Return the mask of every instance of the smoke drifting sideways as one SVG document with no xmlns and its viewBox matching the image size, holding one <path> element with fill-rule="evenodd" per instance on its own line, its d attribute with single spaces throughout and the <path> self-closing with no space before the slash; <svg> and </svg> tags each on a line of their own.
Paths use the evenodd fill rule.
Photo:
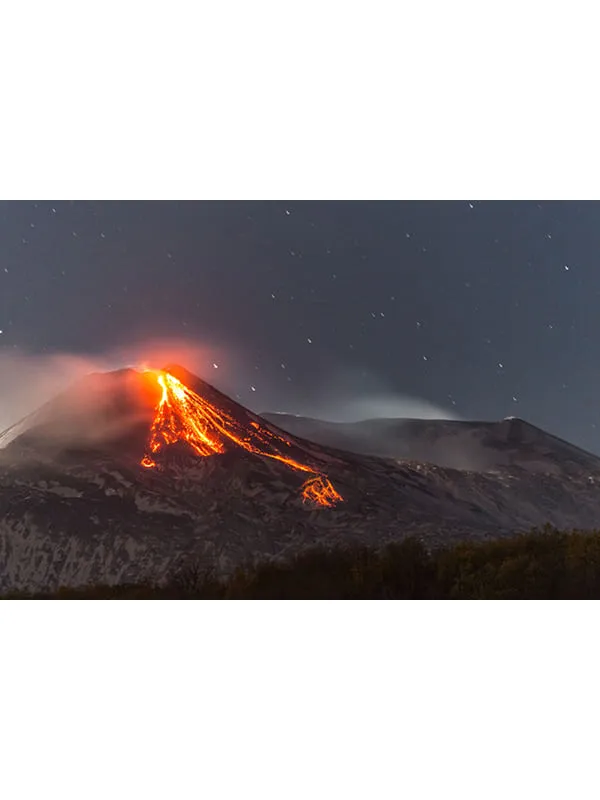
<svg viewBox="0 0 600 800">
<path fill-rule="evenodd" d="M 86 405 L 98 402 L 98 397 L 89 398 L 82 392 L 77 391 L 78 381 L 94 373 L 104 373 L 129 368 L 141 371 L 146 368 L 161 368 L 170 363 L 180 363 L 190 371 L 210 381 L 212 363 L 228 363 L 223 349 L 218 346 L 200 345 L 185 340 L 164 339 L 140 343 L 101 354 L 62 353 L 36 354 L 9 348 L 0 348 L 0 433 L 33 413 L 68 389 L 74 389 L 69 394 L 69 410 L 72 414 L 74 425 L 77 417 L 85 417 Z M 18 425 L 13 432 L 0 440 L 0 448 L 4 447 L 23 430 Z M 96 431 L 99 436 L 103 436 L 103 431 Z"/>
<path fill-rule="evenodd" d="M 340 367 L 316 386 L 311 398 L 291 405 L 283 412 L 329 422 L 350 423 L 380 419 L 461 420 L 459 416 L 448 409 L 424 399 L 393 389 L 380 378 L 364 370 Z M 273 411 L 264 407 L 262 411 Z"/>
</svg>

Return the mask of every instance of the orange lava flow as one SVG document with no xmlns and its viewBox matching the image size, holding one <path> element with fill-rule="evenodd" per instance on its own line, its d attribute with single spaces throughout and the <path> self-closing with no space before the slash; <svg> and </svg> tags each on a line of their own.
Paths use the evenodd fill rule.
<svg viewBox="0 0 600 800">
<path fill-rule="evenodd" d="M 320 475 L 316 475 L 310 478 L 303 484 L 302 491 L 304 501 L 311 501 L 325 507 L 333 507 L 338 502 L 343 499 L 333 486 L 327 477 Z"/>
<path fill-rule="evenodd" d="M 294 470 L 311 474 L 302 487 L 303 500 L 325 507 L 332 507 L 343 499 L 327 478 L 312 467 L 272 451 L 273 447 L 289 448 L 292 443 L 254 421 L 250 422 L 251 430 L 247 429 L 236 420 L 207 401 L 169 373 L 153 371 L 161 390 L 161 397 L 156 407 L 154 419 L 150 431 L 147 450 L 140 463 L 147 468 L 155 467 L 156 463 L 153 457 L 165 446 L 181 441 L 186 442 L 198 456 L 210 456 L 225 452 L 227 442 L 232 442 L 249 452 L 281 462 Z"/>
</svg>

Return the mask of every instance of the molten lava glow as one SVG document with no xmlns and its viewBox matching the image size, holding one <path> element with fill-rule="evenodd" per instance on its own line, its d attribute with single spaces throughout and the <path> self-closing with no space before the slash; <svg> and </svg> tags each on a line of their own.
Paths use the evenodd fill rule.
<svg viewBox="0 0 600 800">
<path fill-rule="evenodd" d="M 302 494 L 305 501 L 310 501 L 326 507 L 332 507 L 338 502 L 343 499 L 333 486 L 327 477 L 320 475 L 315 475 L 304 483 L 302 489 Z"/>
<path fill-rule="evenodd" d="M 225 452 L 225 442 L 232 442 L 249 452 L 282 462 L 294 470 L 311 474 L 302 487 L 303 500 L 330 508 L 343 499 L 327 478 L 313 468 L 273 451 L 274 448 L 290 448 L 292 443 L 253 421 L 249 422 L 252 430 L 247 430 L 235 419 L 213 405 L 190 389 L 169 373 L 152 371 L 161 389 L 161 397 L 155 409 L 155 416 L 151 427 L 147 451 L 140 463 L 148 469 L 157 466 L 153 456 L 165 446 L 180 441 L 185 441 L 198 456 L 209 456 Z"/>
</svg>

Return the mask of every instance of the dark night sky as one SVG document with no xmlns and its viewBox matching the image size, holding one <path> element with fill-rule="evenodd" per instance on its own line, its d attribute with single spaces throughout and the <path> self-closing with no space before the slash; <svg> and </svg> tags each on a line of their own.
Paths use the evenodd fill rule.
<svg viewBox="0 0 600 800">
<path fill-rule="evenodd" d="M 97 354 L 145 338 L 176 337 L 210 344 L 221 357 L 220 373 L 208 367 L 203 376 L 259 411 L 279 407 L 302 413 L 336 381 L 351 392 L 406 395 L 421 398 L 463 418 L 496 418 L 519 415 L 596 452 L 600 452 L 600 421 L 598 416 L 600 328 L 600 207 L 599 203 L 447 202 L 101 203 L 1 203 L 0 208 L 0 343 L 5 350 Z"/>
</svg>

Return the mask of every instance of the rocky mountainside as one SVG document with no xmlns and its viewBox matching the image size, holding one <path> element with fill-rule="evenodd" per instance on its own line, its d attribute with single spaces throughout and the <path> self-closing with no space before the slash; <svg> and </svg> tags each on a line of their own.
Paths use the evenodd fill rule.
<svg viewBox="0 0 600 800">
<path fill-rule="evenodd" d="M 305 431 L 289 434 L 272 421 L 253 414 L 181 368 L 173 366 L 159 373 L 141 373 L 131 370 L 90 376 L 27 419 L 0 453 L 0 592 L 16 589 L 53 589 L 61 585 L 165 579 L 181 565 L 195 559 L 214 563 L 224 572 L 247 558 L 283 555 L 314 544 L 339 545 L 348 542 L 381 543 L 414 534 L 432 546 L 462 538 L 490 538 L 548 522 L 559 527 L 597 528 L 600 517 L 600 460 L 522 423 L 523 441 L 508 437 L 506 463 L 483 469 L 458 469 L 394 457 L 358 454 L 307 440 Z M 536 452 L 536 469 L 530 469 L 532 451 Z"/>
<path fill-rule="evenodd" d="M 374 419 L 351 423 L 338 423 L 285 414 L 264 413 L 263 417 L 293 435 L 303 437 L 323 445 L 362 454 L 398 459 L 408 459 L 463 470 L 488 471 L 518 467 L 531 472 L 550 473 L 557 475 L 591 473 L 597 469 L 599 458 L 520 419 L 512 417 L 496 422 L 483 422 L 419 419 Z"/>
</svg>

